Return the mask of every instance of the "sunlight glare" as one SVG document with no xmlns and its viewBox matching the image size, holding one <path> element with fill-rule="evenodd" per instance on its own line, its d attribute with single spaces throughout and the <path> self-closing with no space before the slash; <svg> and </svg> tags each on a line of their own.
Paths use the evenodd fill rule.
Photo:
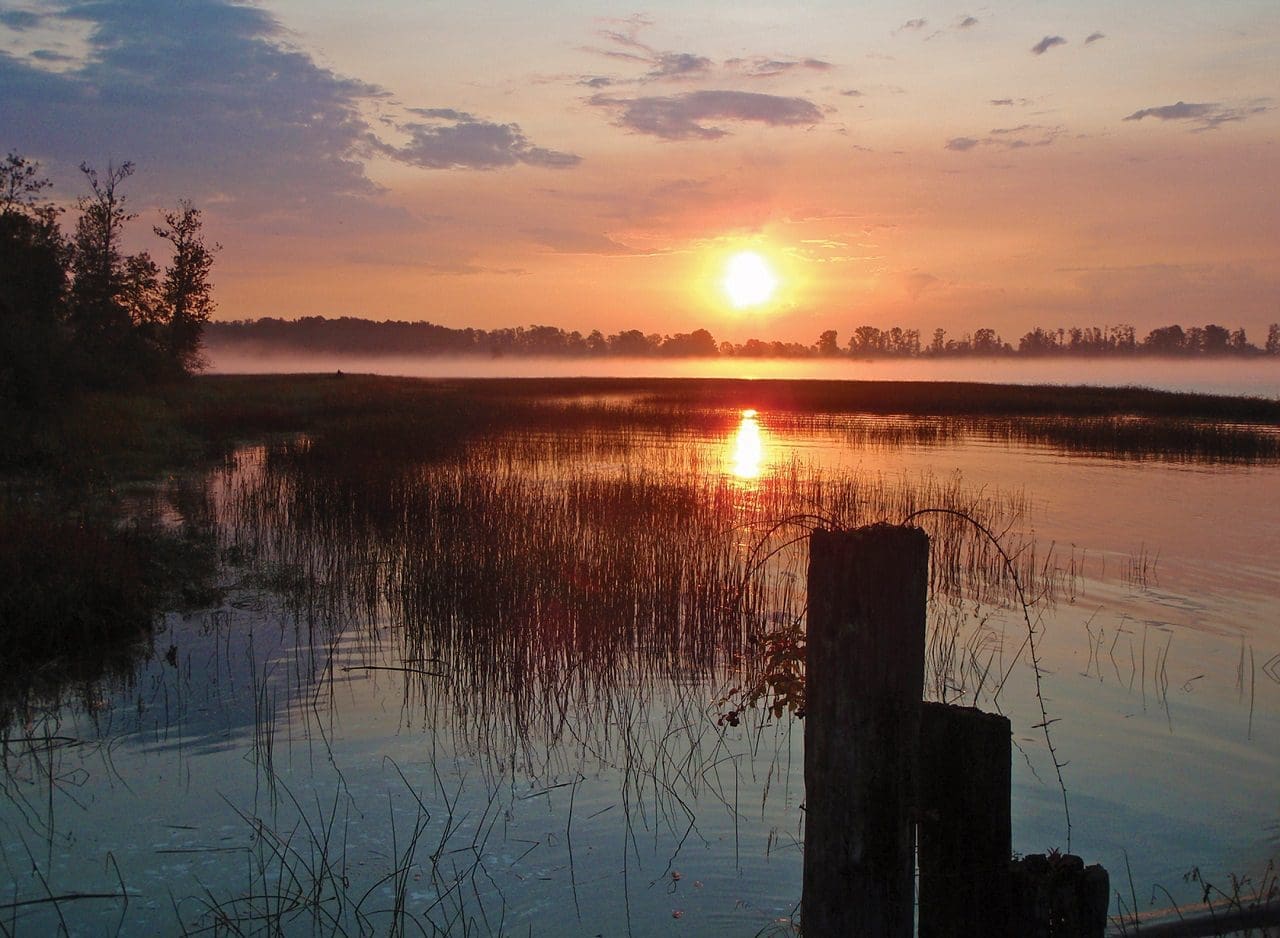
<svg viewBox="0 0 1280 938">
<path fill-rule="evenodd" d="M 765 303 L 772 297 L 778 285 L 778 279 L 766 260 L 759 253 L 752 251 L 742 251 L 733 255 L 728 261 L 723 282 L 723 289 L 731 304 L 738 309 Z"/>
<path fill-rule="evenodd" d="M 742 418 L 733 440 L 732 471 L 735 476 L 741 479 L 755 479 L 760 476 L 764 457 L 764 448 L 762 435 L 757 419 L 757 412 L 752 409 L 742 411 Z"/>
</svg>

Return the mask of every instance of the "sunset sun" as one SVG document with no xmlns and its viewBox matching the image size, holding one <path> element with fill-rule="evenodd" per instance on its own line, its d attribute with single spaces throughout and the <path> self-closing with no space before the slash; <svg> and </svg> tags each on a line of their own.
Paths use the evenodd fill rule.
<svg viewBox="0 0 1280 938">
<path fill-rule="evenodd" d="M 780 282 L 764 257 L 753 251 L 741 251 L 730 257 L 727 263 L 722 283 L 725 294 L 735 308 L 741 309 L 762 304 L 771 299 Z"/>
</svg>

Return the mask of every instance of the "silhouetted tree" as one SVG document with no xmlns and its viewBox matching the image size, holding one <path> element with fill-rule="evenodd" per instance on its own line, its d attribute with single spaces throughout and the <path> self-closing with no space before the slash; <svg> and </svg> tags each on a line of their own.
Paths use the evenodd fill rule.
<svg viewBox="0 0 1280 938">
<path fill-rule="evenodd" d="M 65 368 L 66 335 L 63 323 L 67 283 L 66 266 L 67 246 L 58 226 L 59 208 L 44 200 L 43 192 L 51 185 L 39 172 L 39 165 L 11 152 L 0 165 L 0 398 L 29 411 L 50 400 L 56 390 L 62 386 Z"/>
<path fill-rule="evenodd" d="M 1265 351 L 1270 354 L 1275 355 L 1280 355 L 1280 323 L 1273 323 L 1269 325 L 1268 334 L 1265 344 Z"/>
<path fill-rule="evenodd" d="M 698 329 L 691 333 L 681 333 L 665 338 L 660 350 L 663 355 L 686 357 L 714 357 L 718 355 L 718 346 L 713 336 L 705 329 Z"/>
<path fill-rule="evenodd" d="M 1227 352 L 1231 335 L 1229 330 L 1219 325 L 1213 324 L 1207 324 L 1201 332 L 1201 351 L 1206 354 L 1219 355 Z"/>
<path fill-rule="evenodd" d="M 127 211 L 119 185 L 133 173 L 134 165 L 128 161 L 117 167 L 109 165 L 104 177 L 86 163 L 80 166 L 90 185 L 90 194 L 79 199 L 80 214 L 72 240 L 71 263 L 73 276 L 70 317 L 82 377 L 92 385 L 116 385 L 151 376 L 158 364 L 153 331 L 146 326 L 154 318 L 158 269 L 145 253 L 126 258 L 122 250 L 124 225 L 137 216 Z"/>
<path fill-rule="evenodd" d="M 1176 324 L 1152 330 L 1142 342 L 1144 350 L 1157 354 L 1179 354 L 1184 350 L 1186 334 L 1180 325 Z"/>
<path fill-rule="evenodd" d="M 172 244 L 173 258 L 166 268 L 159 295 L 163 305 L 163 347 L 172 366 L 180 372 L 189 372 L 199 367 L 201 342 L 203 331 L 215 307 L 209 277 L 213 262 L 213 252 L 220 249 L 220 245 L 207 246 L 203 238 L 201 212 L 184 200 L 176 210 L 163 213 L 164 226 L 153 226 L 154 233 Z"/>
<path fill-rule="evenodd" d="M 822 332 L 813 350 L 819 355 L 826 357 L 832 357 L 837 356 L 840 352 L 838 341 L 838 334 L 836 330 L 827 330 Z"/>
</svg>

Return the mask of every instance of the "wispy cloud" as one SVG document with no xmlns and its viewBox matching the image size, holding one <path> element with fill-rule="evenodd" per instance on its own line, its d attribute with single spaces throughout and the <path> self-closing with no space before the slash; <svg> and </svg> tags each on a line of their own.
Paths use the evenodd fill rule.
<svg viewBox="0 0 1280 938">
<path fill-rule="evenodd" d="M 630 247 L 604 234 L 570 229 L 540 227 L 524 229 L 523 233 L 537 243 L 557 253 L 606 256 L 629 255 L 637 253 Z"/>
<path fill-rule="evenodd" d="M 1191 103 L 1179 101 L 1174 104 L 1141 109 L 1125 117 L 1124 121 L 1139 121 L 1149 117 L 1164 121 L 1187 121 L 1194 125 L 1193 130 L 1200 131 L 1216 129 L 1224 123 L 1240 122 L 1273 109 L 1269 102 L 1255 101 L 1243 106 L 1230 106 L 1214 102 Z"/>
<path fill-rule="evenodd" d="M 39 26 L 43 18 L 40 14 L 25 10 L 0 10 L 0 24 L 12 30 L 21 32 Z"/>
<path fill-rule="evenodd" d="M 1105 34 L 1101 32 L 1092 32 L 1084 41 L 1086 45 L 1091 44 L 1102 39 L 1106 38 Z"/>
<path fill-rule="evenodd" d="M 808 126 L 822 121 L 822 111 L 808 99 L 728 90 L 707 90 L 678 95 L 620 98 L 597 94 L 588 100 L 591 105 L 615 111 L 618 125 L 632 131 L 670 140 L 697 139 L 711 140 L 726 136 L 730 132 L 709 122 L 751 122 L 774 126 Z"/>
<path fill-rule="evenodd" d="M 649 80 L 680 78 L 702 74 L 708 71 L 713 64 L 710 59 L 696 54 L 677 52 L 663 52 L 657 54 L 654 60 L 654 66 L 646 76 Z"/>
<path fill-rule="evenodd" d="M 434 109 L 414 109 L 414 113 L 429 120 L 403 123 L 398 128 L 411 137 L 406 146 L 382 145 L 381 151 L 404 163 L 431 169 L 493 169 L 523 164 L 552 168 L 567 168 L 578 164 L 582 159 L 576 155 L 533 146 L 517 124 L 486 121 L 453 109 L 438 108 Z"/>
<path fill-rule="evenodd" d="M 894 35 L 906 31 L 918 31 L 923 29 L 927 24 L 927 19 L 923 18 L 913 18 L 905 22 L 895 30 L 893 32 Z"/>
<path fill-rule="evenodd" d="M 652 24 L 647 18 L 634 18 L 618 24 L 620 28 L 599 30 L 598 35 L 609 43 L 603 47 L 587 47 L 584 51 L 614 59 L 646 66 L 649 70 L 637 80 L 641 82 L 680 79 L 699 76 L 708 72 L 715 65 L 709 58 L 689 52 L 659 50 L 638 38 L 639 31 Z M 612 85 L 620 83 L 616 80 L 611 80 Z"/>
<path fill-rule="evenodd" d="M 749 78 L 771 78 L 798 70 L 827 71 L 834 67 L 831 63 L 814 58 L 794 59 L 779 59 L 760 56 L 746 58 L 735 58 L 724 61 L 726 67 L 737 71 Z"/>
<path fill-rule="evenodd" d="M 980 138 L 967 136 L 951 138 L 943 145 L 946 149 L 959 152 L 965 152 L 980 147 L 987 147 L 1008 150 L 1012 150 L 1052 145 L 1064 132 L 1064 128 L 1033 124 L 1023 124 L 1012 127 L 992 128 L 986 136 Z"/>
<path fill-rule="evenodd" d="M 958 24 L 957 28 L 962 29 L 968 29 L 978 25 L 980 20 L 972 16 L 965 16 Z"/>
<path fill-rule="evenodd" d="M 1066 44 L 1067 40 L 1063 36 L 1054 35 L 1044 37 L 1032 47 L 1030 51 L 1034 54 L 1038 55 L 1042 55 L 1054 47 Z"/>
<path fill-rule="evenodd" d="M 944 282 L 938 277 L 926 272 L 916 270 L 904 273 L 900 275 L 905 289 L 911 299 L 916 300 L 927 291 L 938 288 Z"/>
</svg>

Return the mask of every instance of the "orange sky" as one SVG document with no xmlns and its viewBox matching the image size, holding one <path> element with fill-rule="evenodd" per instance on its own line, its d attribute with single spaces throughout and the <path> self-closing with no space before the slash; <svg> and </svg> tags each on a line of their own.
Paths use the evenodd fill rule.
<svg viewBox="0 0 1280 938">
<path fill-rule="evenodd" d="M 1280 314 L 1280 168 L 1275 62 L 1280 61 L 1280 5 L 1268 2 L 1017 3 L 967 8 L 939 4 L 755 3 L 576 5 L 381 3 L 372 10 L 333 0 L 273 0 L 252 7 L 222 0 L 107 0 L 86 8 L 8 2 L 0 12 L 0 121 L 9 148 L 41 161 L 68 200 L 77 193 L 76 163 L 131 159 L 139 165 L 128 191 L 144 232 L 155 206 L 186 195 L 207 211 L 209 233 L 224 245 L 214 273 L 221 318 L 358 315 L 490 327 L 544 323 L 577 330 L 711 331 L 720 339 L 763 337 L 812 342 L 824 328 L 846 335 L 860 323 L 960 333 L 989 325 L 1011 340 L 1033 326 L 1242 324 L 1256 343 Z M 720 287 L 725 258 L 747 246 L 769 259 L 781 283 L 770 302 L 736 311 Z"/>
</svg>

